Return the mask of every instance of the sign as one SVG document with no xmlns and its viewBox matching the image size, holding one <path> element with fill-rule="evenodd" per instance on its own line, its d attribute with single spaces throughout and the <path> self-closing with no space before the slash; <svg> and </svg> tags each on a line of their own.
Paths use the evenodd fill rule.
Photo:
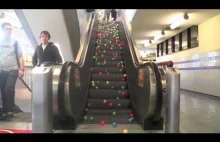
<svg viewBox="0 0 220 142">
<path fill-rule="evenodd" d="M 75 80 L 76 87 L 79 87 L 80 85 L 80 76 L 79 69 L 78 68 L 74 68 L 74 72 Z"/>
<path fill-rule="evenodd" d="M 144 68 L 140 69 L 139 70 L 138 82 L 138 86 L 143 88 L 144 84 Z"/>
</svg>

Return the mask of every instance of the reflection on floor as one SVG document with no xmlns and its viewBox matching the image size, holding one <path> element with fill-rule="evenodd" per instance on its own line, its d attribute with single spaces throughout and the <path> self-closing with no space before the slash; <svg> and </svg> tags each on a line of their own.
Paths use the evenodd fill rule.
<svg viewBox="0 0 220 142">
<path fill-rule="evenodd" d="M 181 93 L 180 100 L 181 98 L 180 106 L 181 110 L 180 111 L 180 131 L 183 133 L 219 133 L 220 131 L 220 122 L 219 124 L 220 116 L 220 98 L 214 97 L 210 97 L 196 93 L 188 91 L 181 91 Z"/>
<path fill-rule="evenodd" d="M 208 97 L 209 96 L 200 95 L 187 91 L 183 91 L 182 89 L 180 100 L 181 98 L 180 107 L 181 105 L 180 116 L 180 132 L 183 133 L 219 133 L 220 131 L 220 122 L 219 124 L 220 116 L 220 98 Z M 112 128 L 111 125 L 106 125 L 102 127 L 98 125 L 80 125 L 78 129 L 75 133 L 88 133 L 91 128 L 93 132 L 101 133 L 105 130 L 109 132 L 120 133 L 125 129 L 127 128 L 129 132 L 138 133 L 136 132 L 142 133 L 146 133 L 141 130 L 140 126 L 130 124 L 132 125 L 120 125 L 119 124 L 117 128 Z M 14 115 L 16 118 L 10 121 L 4 122 L 0 122 L 0 129 L 31 129 L 31 114 L 29 113 L 19 113 Z M 146 132 L 149 133 L 154 133 L 156 132 L 150 131 Z M 57 131 L 58 134 L 62 131 Z M 159 134 L 162 131 L 158 131 Z M 71 131 L 66 131 L 69 132 Z"/>
</svg>

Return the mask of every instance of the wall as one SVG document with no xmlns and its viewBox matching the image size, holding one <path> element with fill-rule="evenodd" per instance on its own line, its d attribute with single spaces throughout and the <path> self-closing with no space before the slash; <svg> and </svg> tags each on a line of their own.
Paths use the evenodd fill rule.
<svg viewBox="0 0 220 142">
<path fill-rule="evenodd" d="M 80 45 L 84 44 L 83 43 L 84 37 L 86 35 L 85 33 L 86 27 L 90 17 L 91 17 L 92 13 L 90 13 L 86 12 L 86 9 L 77 9 L 77 14 L 79 23 L 80 35 Z"/>
<path fill-rule="evenodd" d="M 63 11 L 60 9 L 47 10 L 49 9 L 42 10 L 44 9 L 38 10 L 34 10 L 24 9 L 26 10 L 21 10 L 26 19 L 27 22 L 34 35 L 35 39 L 37 39 L 37 44 L 40 44 L 40 41 L 39 36 L 41 31 L 46 30 L 50 32 L 51 36 L 51 41 L 54 42 L 58 43 L 60 47 L 60 49 L 65 61 L 72 61 L 75 59 L 74 58 L 71 46 L 70 40 L 66 26 L 65 19 L 64 21 Z"/>
<path fill-rule="evenodd" d="M 157 58 L 157 62 L 171 60 L 174 62 L 174 66 L 179 68 L 181 72 L 181 88 L 193 91 L 220 97 L 220 86 L 219 88 L 220 80 L 220 39 L 219 41 L 220 33 L 220 15 L 208 20 L 201 24 L 200 23 L 198 31 L 199 33 L 199 47 L 194 48 L 169 55 L 164 56 Z"/>
</svg>

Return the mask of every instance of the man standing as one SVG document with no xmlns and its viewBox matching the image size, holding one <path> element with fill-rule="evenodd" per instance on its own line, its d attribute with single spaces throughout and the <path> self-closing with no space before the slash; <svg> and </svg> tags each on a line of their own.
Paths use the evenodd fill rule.
<svg viewBox="0 0 220 142">
<path fill-rule="evenodd" d="M 49 42 L 49 41 L 51 37 L 49 32 L 47 31 L 42 31 L 40 34 L 40 38 L 42 43 L 38 46 L 37 47 L 33 56 L 32 62 L 33 66 L 40 65 L 44 62 L 63 63 L 62 58 L 57 47 L 53 44 L 55 43 Z"/>
<path fill-rule="evenodd" d="M 6 119 L 13 116 L 15 96 L 15 86 L 17 79 L 18 76 L 23 78 L 24 72 L 24 62 L 20 45 L 19 44 L 11 35 L 12 31 L 12 25 L 9 23 L 3 23 L 1 28 L 4 34 L 3 38 L 1 39 L 0 40 L 0 81 L 1 97 L 2 107 L 0 107 L 0 118 L 1 120 Z"/>
</svg>

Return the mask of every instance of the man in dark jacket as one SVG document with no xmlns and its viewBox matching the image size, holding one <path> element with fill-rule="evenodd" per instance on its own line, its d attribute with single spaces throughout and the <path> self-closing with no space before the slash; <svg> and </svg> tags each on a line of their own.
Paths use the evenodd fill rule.
<svg viewBox="0 0 220 142">
<path fill-rule="evenodd" d="M 57 47 L 53 44 L 55 43 L 49 42 L 49 41 L 51 37 L 49 32 L 47 31 L 42 31 L 40 35 L 40 38 L 42 43 L 38 46 L 37 47 L 33 56 L 32 62 L 33 66 L 40 65 L 44 62 L 63 63 L 62 58 Z"/>
</svg>

